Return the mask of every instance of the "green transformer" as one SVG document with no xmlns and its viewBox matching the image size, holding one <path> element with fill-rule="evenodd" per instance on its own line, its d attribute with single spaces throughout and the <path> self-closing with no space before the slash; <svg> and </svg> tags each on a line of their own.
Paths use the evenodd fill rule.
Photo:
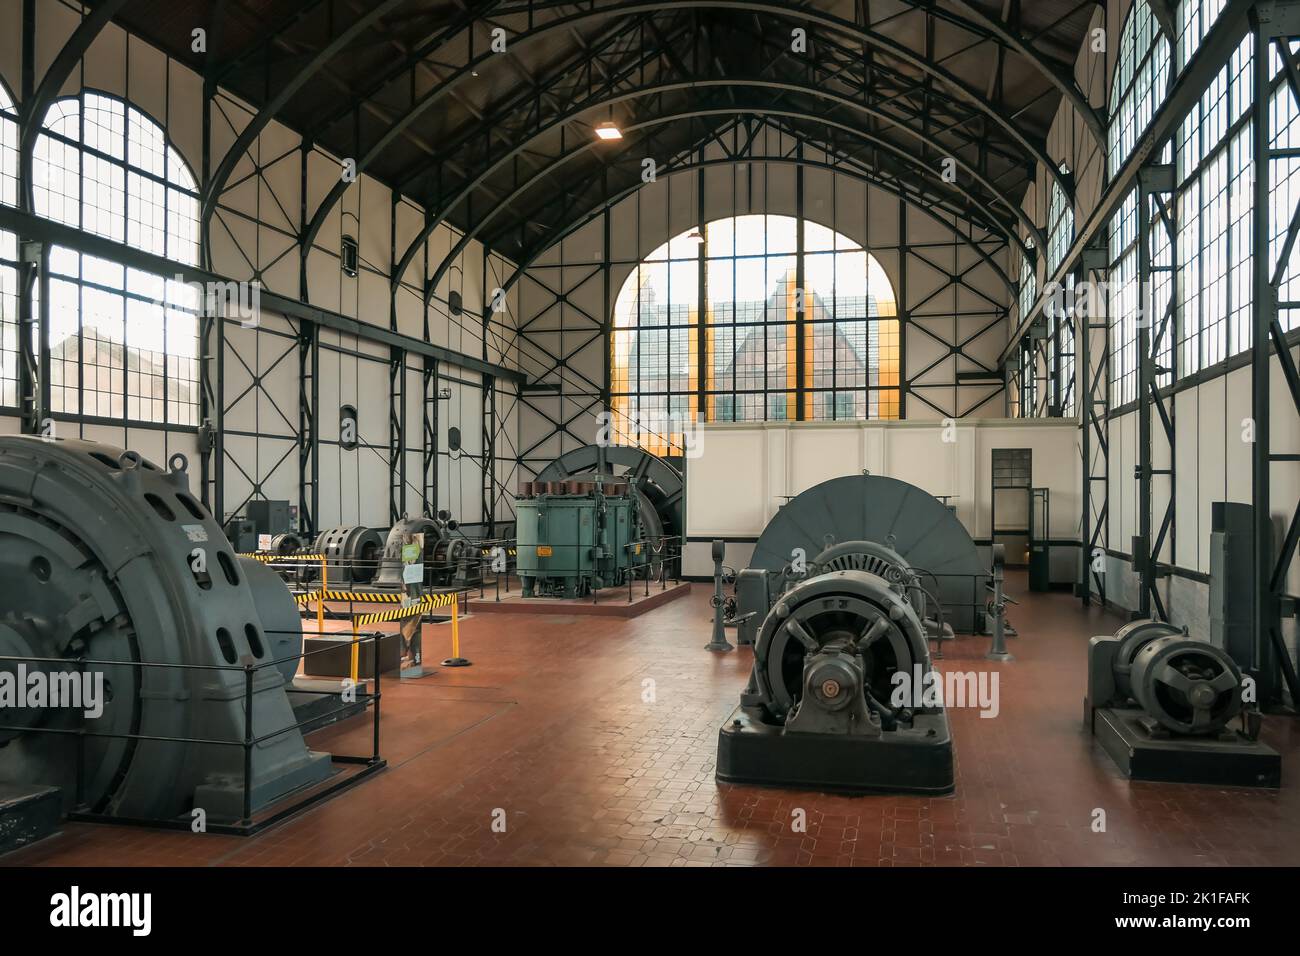
<svg viewBox="0 0 1300 956">
<path fill-rule="evenodd" d="M 601 588 L 623 584 L 644 559 L 638 556 L 640 529 L 636 492 L 625 483 L 603 484 L 573 480 L 557 482 L 526 482 L 516 502 L 517 568 L 525 597 L 544 596 L 579 598 Z"/>
</svg>

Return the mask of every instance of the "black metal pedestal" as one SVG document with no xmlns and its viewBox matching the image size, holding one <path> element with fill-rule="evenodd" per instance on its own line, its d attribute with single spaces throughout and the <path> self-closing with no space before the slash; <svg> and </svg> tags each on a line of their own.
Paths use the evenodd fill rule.
<svg viewBox="0 0 1300 956">
<path fill-rule="evenodd" d="M 1262 742 L 1249 740 L 1235 733 L 1203 738 L 1152 735 L 1142 722 L 1146 716 L 1141 709 L 1099 708 L 1093 712 L 1092 728 L 1097 741 L 1121 770 L 1131 779 L 1147 781 L 1276 788 L 1281 784 L 1281 759 L 1279 754 Z"/>
<path fill-rule="evenodd" d="M 721 782 L 849 793 L 907 792 L 944 795 L 954 790 L 952 741 L 945 713 L 917 715 L 912 729 L 887 732 L 878 737 L 831 734 L 786 733 L 784 729 L 754 719 L 740 706 L 720 729 L 716 777 Z"/>
</svg>

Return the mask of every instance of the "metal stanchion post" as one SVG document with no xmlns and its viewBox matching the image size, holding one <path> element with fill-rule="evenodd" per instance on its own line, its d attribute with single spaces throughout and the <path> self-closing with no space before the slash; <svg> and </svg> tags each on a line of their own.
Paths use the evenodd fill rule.
<svg viewBox="0 0 1300 956">
<path fill-rule="evenodd" d="M 322 554 L 321 563 L 321 592 L 318 598 L 317 605 L 317 613 L 318 633 L 323 634 L 324 609 L 325 593 L 328 585 L 327 578 L 327 565 L 326 556 Z"/>
<path fill-rule="evenodd" d="M 734 649 L 726 637 L 724 621 L 724 601 L 722 588 L 723 562 L 725 555 L 725 541 L 716 538 L 712 543 L 712 555 L 714 563 L 714 591 L 710 602 L 713 609 L 713 626 L 711 642 L 705 645 L 706 650 L 721 652 L 728 652 Z"/>
<path fill-rule="evenodd" d="M 992 589 L 993 595 L 991 606 L 993 621 L 993 641 L 989 652 L 985 655 L 987 659 L 1002 662 L 1014 661 L 1014 657 L 1007 651 L 1005 637 L 1005 624 L 1004 619 L 1006 602 L 1003 593 L 1004 546 L 996 543 L 993 547 Z"/>
<path fill-rule="evenodd" d="M 452 593 L 452 656 L 442 661 L 442 666 L 451 667 L 461 667 L 470 666 L 471 662 L 460 656 L 459 641 L 459 615 L 458 611 L 459 601 L 459 593 Z"/>
<path fill-rule="evenodd" d="M 371 691 L 373 708 L 373 742 L 372 763 L 378 762 L 380 753 L 380 717 L 379 713 L 380 701 L 380 633 L 376 631 L 372 638 L 372 687 Z"/>
<path fill-rule="evenodd" d="M 350 660 L 350 678 L 354 686 L 357 684 L 359 677 L 359 638 L 355 615 L 352 616 L 352 638 Z"/>
</svg>

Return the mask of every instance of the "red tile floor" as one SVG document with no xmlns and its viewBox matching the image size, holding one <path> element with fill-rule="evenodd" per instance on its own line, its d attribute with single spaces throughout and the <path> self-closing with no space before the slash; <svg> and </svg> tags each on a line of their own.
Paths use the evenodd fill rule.
<svg viewBox="0 0 1300 956">
<path fill-rule="evenodd" d="M 877 865 L 1300 864 L 1300 731 L 1285 717 L 1267 719 L 1266 739 L 1285 753 L 1282 791 L 1128 783 L 1081 730 L 1087 638 L 1120 622 L 1063 594 L 1025 594 L 1023 575 L 1011 574 L 1008 591 L 1022 602 L 1011 617 L 1023 636 L 1010 642 L 1017 661 L 993 666 L 982 660 L 988 638 L 962 638 L 946 647 L 944 665 L 1001 671 L 1001 714 L 984 720 L 973 709 L 950 710 L 956 747 L 957 792 L 944 798 L 897 796 L 850 797 L 716 785 L 713 775 L 716 729 L 735 704 L 750 665 L 748 649 L 718 657 L 701 649 L 709 634 L 708 588 L 633 620 L 568 616 L 480 615 L 462 623 L 462 651 L 475 665 L 383 688 L 383 741 L 389 769 L 280 826 L 250 839 L 69 823 L 59 835 L 3 859 L 4 864 L 119 865 L 139 864 L 252 865 Z M 371 729 L 365 724 L 324 730 L 310 738 L 314 748 L 366 752 Z M 426 656 L 439 659 L 450 636 L 443 626 L 426 628 Z M 1106 833 L 1092 832 L 1093 809 L 1107 811 Z M 790 829 L 794 809 L 805 810 L 806 833 Z M 504 834 L 492 831 L 493 812 L 507 821 Z"/>
</svg>

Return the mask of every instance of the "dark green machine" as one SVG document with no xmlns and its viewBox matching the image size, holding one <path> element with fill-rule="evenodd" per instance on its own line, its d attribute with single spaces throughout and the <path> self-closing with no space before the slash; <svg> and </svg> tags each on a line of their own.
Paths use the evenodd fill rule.
<svg viewBox="0 0 1300 956">
<path fill-rule="evenodd" d="M 524 597 L 547 596 L 578 598 L 605 587 L 622 585 L 638 566 L 644 564 L 644 547 L 637 544 L 642 535 L 636 492 L 625 482 L 568 480 L 547 482 L 525 482 L 516 501 L 517 570 L 521 579 Z"/>
</svg>

